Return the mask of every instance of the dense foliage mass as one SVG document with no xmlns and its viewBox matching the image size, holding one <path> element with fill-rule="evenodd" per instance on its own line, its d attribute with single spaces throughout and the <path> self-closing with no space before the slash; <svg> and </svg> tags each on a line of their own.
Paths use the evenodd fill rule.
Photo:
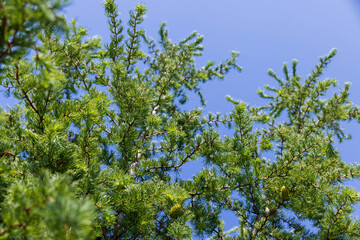
<svg viewBox="0 0 360 240">
<path fill-rule="evenodd" d="M 141 26 L 146 10 L 144 6 L 138 4 L 132 12 L 125 32 L 114 0 L 106 0 L 104 5 L 110 31 L 110 39 L 103 45 L 100 38 L 88 38 L 86 29 L 77 26 L 75 22 L 69 25 L 59 14 L 65 2 L 61 0 L 2 0 L 0 8 L 0 78 L 4 91 L 18 100 L 17 106 L 0 109 L 0 239 L 189 239 L 195 236 L 216 239 L 354 239 L 360 236 L 360 223 L 351 215 L 359 199 L 359 193 L 343 184 L 346 180 L 360 178 L 360 166 L 343 163 L 333 145 L 350 137 L 339 127 L 341 122 L 360 118 L 358 107 L 349 101 L 349 83 L 341 91 L 327 98 L 327 90 L 337 85 L 334 79 L 320 80 L 322 72 L 335 54 L 335 49 L 323 58 L 307 78 L 300 77 L 296 72 L 297 61 L 293 62 L 290 68 L 285 64 L 283 79 L 269 70 L 278 87 L 267 86 L 257 94 L 268 100 L 266 106 L 254 107 L 228 97 L 235 108 L 229 115 L 204 114 L 198 107 L 190 111 L 181 110 L 180 105 L 186 103 L 188 91 L 197 93 L 203 102 L 199 84 L 217 78 L 223 78 L 230 69 L 241 70 L 236 63 L 237 53 L 218 65 L 212 62 L 201 68 L 196 67 L 194 58 L 202 53 L 202 37 L 194 33 L 178 43 L 171 42 L 164 23 L 159 29 L 159 42 L 148 38 Z M 182 179 L 178 173 L 191 162 L 200 159 L 204 162 L 204 168 L 190 179 Z M 226 233 L 220 214 L 226 210 L 238 217 L 238 225 Z M 225 126 L 233 136 L 224 136 L 220 132 Z"/>
</svg>

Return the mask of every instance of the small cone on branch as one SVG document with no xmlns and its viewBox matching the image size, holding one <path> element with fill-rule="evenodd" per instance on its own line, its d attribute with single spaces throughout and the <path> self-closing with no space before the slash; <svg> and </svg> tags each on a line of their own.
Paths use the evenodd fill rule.
<svg viewBox="0 0 360 240">
<path fill-rule="evenodd" d="M 178 203 L 176 203 L 170 210 L 169 215 L 171 218 L 175 218 L 175 219 L 179 217 L 182 213 L 182 205 Z"/>
<path fill-rule="evenodd" d="M 283 201 L 288 201 L 289 199 L 289 192 L 285 186 L 282 186 L 281 191 L 281 197 Z"/>
</svg>

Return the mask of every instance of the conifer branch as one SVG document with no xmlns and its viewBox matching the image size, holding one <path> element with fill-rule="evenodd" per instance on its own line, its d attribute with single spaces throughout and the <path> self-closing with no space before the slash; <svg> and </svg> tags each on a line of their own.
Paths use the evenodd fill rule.
<svg viewBox="0 0 360 240">
<path fill-rule="evenodd" d="M 330 234 L 330 231 L 331 227 L 335 225 L 335 224 L 338 220 L 338 215 L 344 206 L 346 205 L 348 199 L 346 196 L 344 203 L 342 203 L 340 207 L 336 210 L 336 212 L 334 216 L 334 221 L 333 219 L 332 223 L 327 230 L 327 235 L 326 239 L 331 239 L 329 238 Z"/>
</svg>

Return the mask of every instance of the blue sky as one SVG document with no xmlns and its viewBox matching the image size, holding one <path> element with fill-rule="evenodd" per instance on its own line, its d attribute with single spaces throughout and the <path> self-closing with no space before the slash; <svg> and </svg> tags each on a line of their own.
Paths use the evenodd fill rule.
<svg viewBox="0 0 360 240">
<path fill-rule="evenodd" d="M 351 82 L 351 100 L 360 106 L 360 37 L 360 0 L 225 0 L 221 1 L 201 0 L 156 0 L 148 1 L 118 0 L 119 10 L 124 23 L 128 20 L 129 10 L 133 8 L 136 3 L 143 3 L 149 8 L 143 27 L 147 30 L 147 34 L 156 38 L 159 25 L 163 22 L 167 22 L 170 37 L 173 41 L 177 41 L 185 37 L 195 29 L 205 37 L 204 43 L 205 48 L 204 55 L 198 59 L 198 67 L 202 66 L 209 60 L 217 61 L 228 58 L 232 49 L 240 52 L 239 63 L 244 69 L 241 73 L 234 72 L 228 75 L 224 81 L 215 81 L 208 83 L 202 87 L 207 104 L 205 111 L 228 113 L 233 107 L 225 99 L 226 94 L 251 104 L 258 105 L 264 103 L 256 94 L 256 90 L 266 84 L 275 85 L 274 81 L 267 75 L 267 70 L 272 67 L 277 73 L 281 73 L 282 64 L 295 58 L 299 60 L 298 70 L 305 78 L 310 72 L 320 56 L 324 56 L 333 48 L 338 48 L 338 54 L 325 73 L 323 77 L 336 78 L 341 86 L 346 82 Z M 89 35 L 100 35 L 106 42 L 108 37 L 108 30 L 106 20 L 103 13 L 102 0 L 74 0 L 65 11 L 68 18 L 76 18 L 80 26 L 86 26 L 89 30 Z M 343 125 L 352 134 L 353 139 L 336 147 L 340 151 L 344 161 L 350 163 L 359 162 L 360 150 L 360 125 L 353 123 Z M 189 105 L 200 105 L 200 100 L 194 96 Z M 3 107 L 12 101 L 1 97 Z M 226 218 L 228 228 L 234 222 L 230 218 Z M 360 191 L 359 182 L 349 184 L 355 187 Z M 356 216 L 360 218 L 360 211 L 356 211 Z"/>
</svg>

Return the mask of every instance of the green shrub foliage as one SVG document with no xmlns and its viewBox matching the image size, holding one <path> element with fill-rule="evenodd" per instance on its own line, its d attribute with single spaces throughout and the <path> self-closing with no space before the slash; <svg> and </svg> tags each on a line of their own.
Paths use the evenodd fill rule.
<svg viewBox="0 0 360 240">
<path fill-rule="evenodd" d="M 118 8 L 114 0 L 106 0 L 104 6 L 110 32 L 105 44 L 97 37 L 88 37 L 86 29 L 73 22 L 69 25 L 60 14 L 66 2 L 61 0 L 3 0 L 0 5 L 0 77 L 4 92 L 18 101 L 15 107 L 1 108 L 0 117 L 0 239 L 190 239 L 195 236 L 213 239 L 354 239 L 360 236 L 360 224 L 352 214 L 359 199 L 359 192 L 343 184 L 349 180 L 359 178 L 360 165 L 343 163 L 333 144 L 350 138 L 340 126 L 341 121 L 359 120 L 359 108 L 349 101 L 349 83 L 340 92 L 336 92 L 337 80 L 320 78 L 324 69 L 335 55 L 335 49 L 321 59 L 307 78 L 297 75 L 295 60 L 289 68 L 285 63 L 282 77 L 270 70 L 268 74 L 274 78 L 276 87 L 267 86 L 257 93 L 268 101 L 264 106 L 254 107 L 232 98 L 227 98 L 235 107 L 228 115 L 206 114 L 199 107 L 185 112 L 181 105 L 186 103 L 189 91 L 198 94 L 202 104 L 206 103 L 200 91 L 200 83 L 223 78 L 229 70 L 242 70 L 236 63 L 237 53 L 233 52 L 229 59 L 218 64 L 211 62 L 201 68 L 196 67 L 195 57 L 201 55 L 203 37 L 194 32 L 178 43 L 170 41 L 165 23 L 160 26 L 158 40 L 150 39 L 141 27 L 146 11 L 144 5 L 137 5 L 130 15 L 128 23 L 124 25 L 119 17 Z M 184 167 L 199 159 L 204 163 L 202 170 L 189 179 L 182 179 L 179 174 Z M 238 219 L 238 224 L 226 233 L 222 216 L 224 210 L 233 213 Z M 231 136 L 224 136 L 220 131 L 226 128 Z"/>
</svg>

